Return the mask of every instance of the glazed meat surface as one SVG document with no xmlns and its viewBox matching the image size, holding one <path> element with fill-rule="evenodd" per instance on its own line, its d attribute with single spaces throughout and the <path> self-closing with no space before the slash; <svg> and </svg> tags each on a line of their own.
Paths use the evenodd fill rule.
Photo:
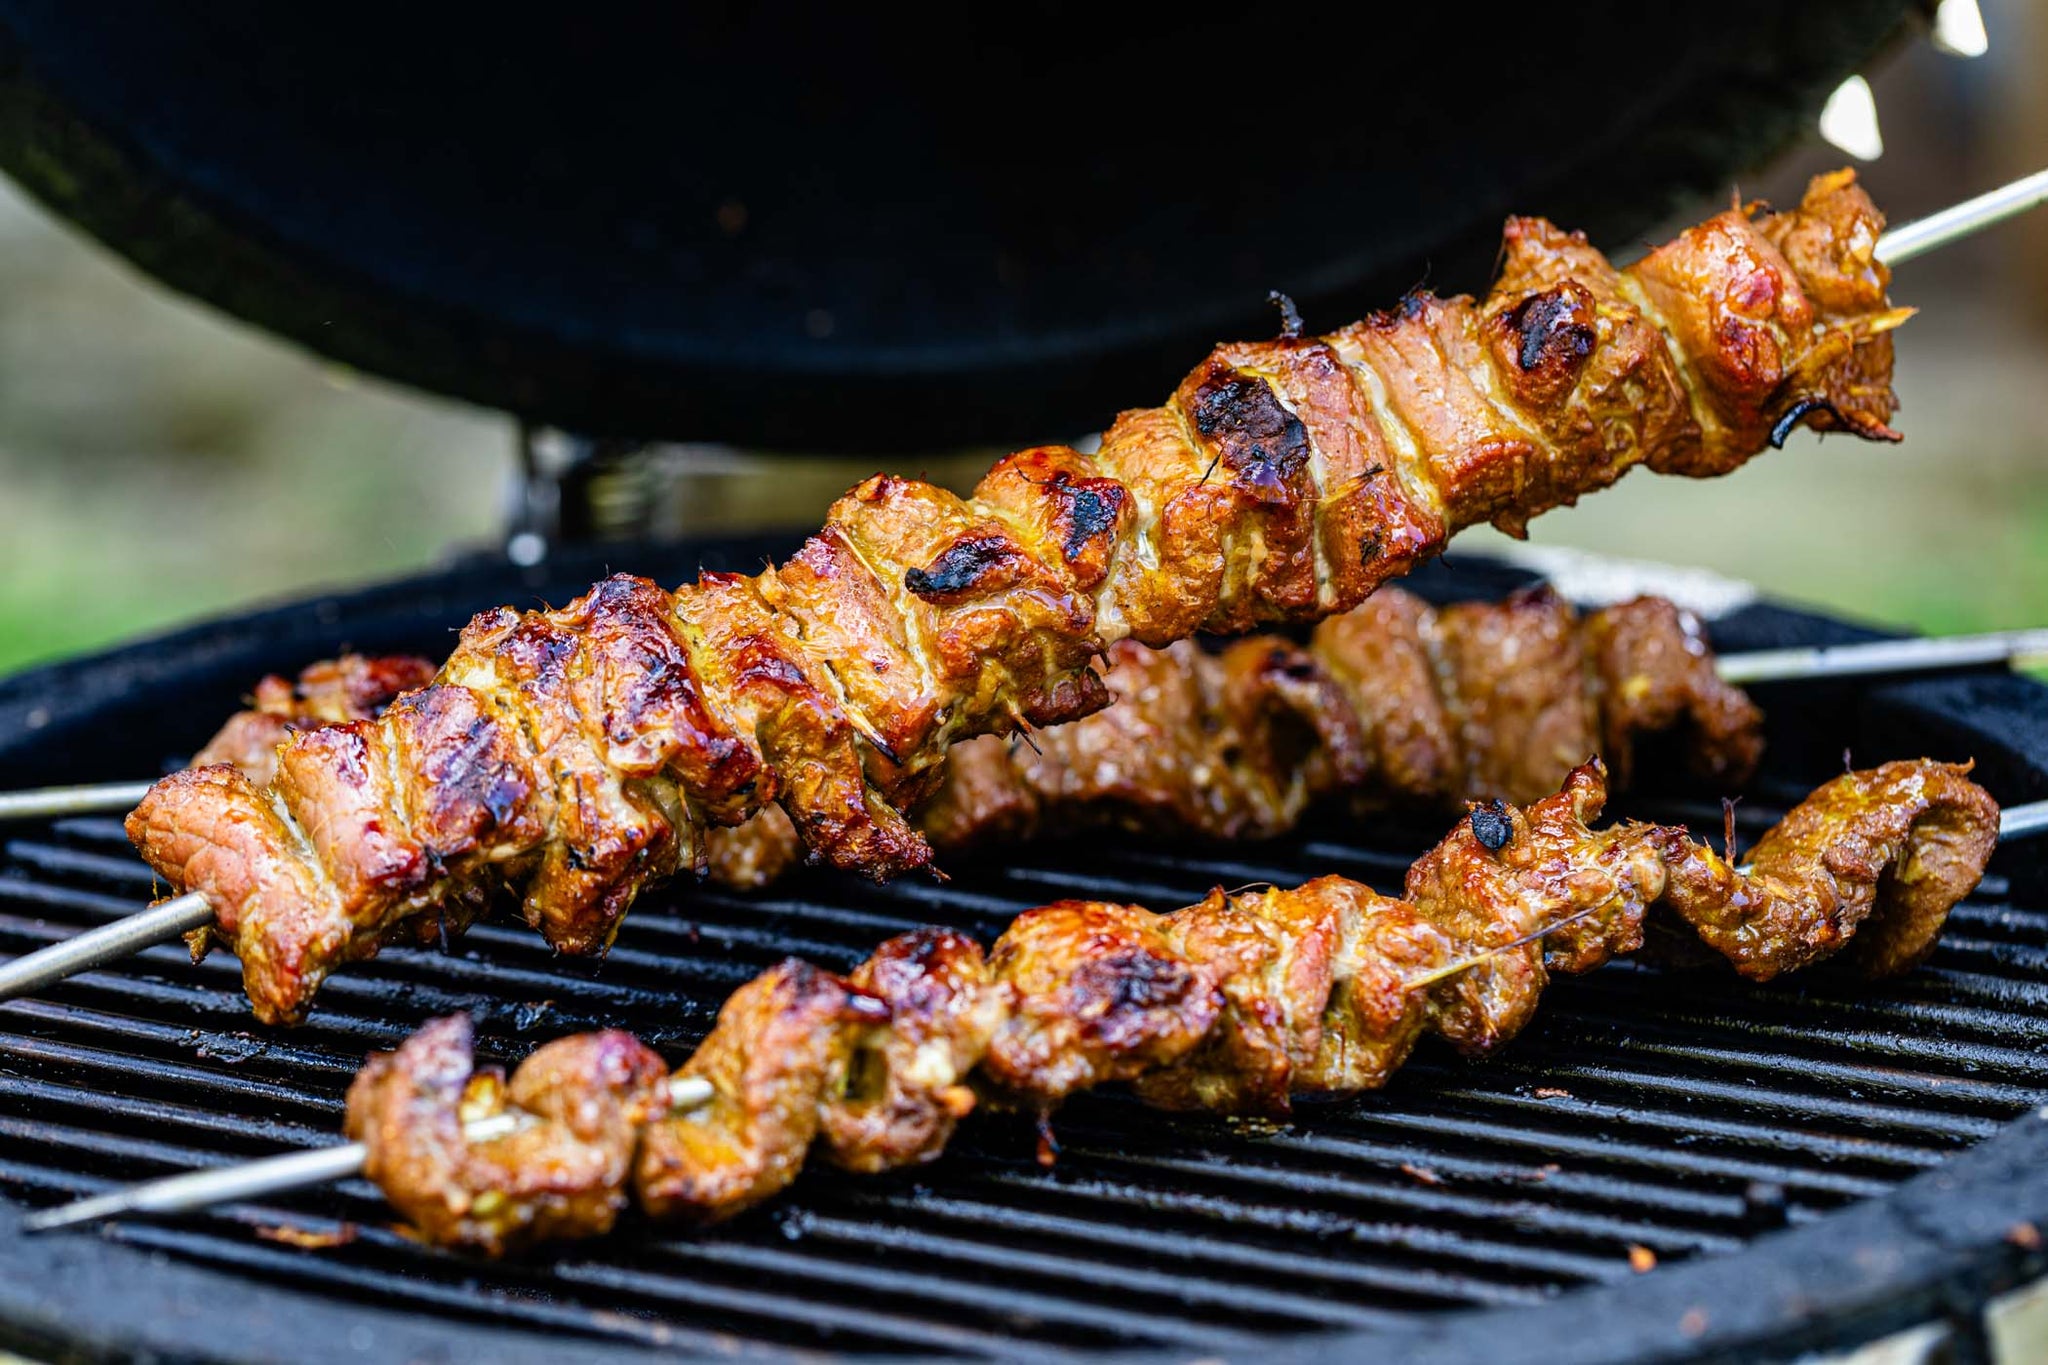
<svg viewBox="0 0 2048 1365">
<path fill-rule="evenodd" d="M 380 718 L 292 735 L 268 790 L 221 766 L 165 778 L 129 819 L 130 837 L 164 878 L 207 897 L 260 1018 L 295 1020 L 335 963 L 372 952 L 391 927 L 460 896 L 501 889 L 560 951 L 600 952 L 644 885 L 708 859 L 705 835 L 777 801 L 811 851 L 832 864 L 886 878 L 930 865 L 932 848 L 901 813 L 932 793 L 953 742 L 1081 718 L 1109 700 L 1093 661 L 1125 638 L 1159 649 L 1200 631 L 1229 634 L 1344 612 L 1478 521 L 1508 527 L 1607 485 L 1636 464 L 1697 476 L 1731 471 L 1796 423 L 1891 440 L 1890 331 L 1908 314 L 1885 303 L 1886 272 L 1871 254 L 1882 220 L 1849 172 L 1818 178 L 1791 213 L 1722 212 L 1618 271 L 1581 238 L 1528 218 L 1508 224 L 1500 283 L 1484 301 L 1412 294 L 1396 308 L 1330 334 L 1219 346 L 1160 407 L 1121 413 L 1094 454 L 1043 446 L 1003 458 L 967 500 L 925 483 L 877 475 L 847 494 L 796 556 L 753 577 L 711 572 L 673 592 L 621 574 L 557 611 L 490 611 L 473 620 L 431 685 L 398 699 Z"/>
<path fill-rule="evenodd" d="M 1996 836 L 1998 808 L 1960 767 L 1921 760 L 1848 775 L 1824 786 L 1770 832 L 1740 869 L 1677 827 L 1634 823 L 1593 830 L 1606 790 L 1598 762 L 1575 769 L 1562 790 L 1531 805 L 1479 804 L 1410 869 L 1403 899 L 1333 876 L 1292 888 L 1218 892 L 1172 915 L 1100 901 L 1060 901 L 1019 915 L 985 958 L 964 935 L 931 928 L 894 939 L 846 978 L 788 960 L 738 990 L 680 1075 L 710 1082 L 711 1102 L 682 1114 L 637 1101 L 654 1070 L 614 1034 L 550 1044 L 513 1075 L 509 1099 L 535 1116 L 535 1127 L 495 1142 L 465 1143 L 457 1117 L 476 1086 L 461 1025 L 443 1021 L 367 1067 L 351 1098 L 351 1130 L 372 1147 L 371 1173 L 430 1239 L 497 1250 L 514 1239 L 600 1230 L 630 1189 L 618 1154 L 637 1147 L 629 1186 L 649 1214 L 696 1223 L 728 1217 L 787 1188 L 814 1147 L 850 1171 L 879 1171 L 933 1160 L 977 1101 L 1044 1115 L 1080 1089 L 1121 1081 L 1156 1108 L 1282 1117 L 1297 1096 L 1348 1094 L 1382 1085 L 1428 1032 L 1475 1056 L 1497 1048 L 1527 1024 L 1551 972 L 1582 973 L 1640 945 L 1648 911 L 1667 904 L 1749 976 L 1799 968 L 1839 951 L 1863 971 L 1897 972 L 1915 961 L 1953 903 L 1975 886 Z M 588 1078 L 566 1067 L 580 1046 L 619 1060 Z M 541 1173 L 523 1185 L 508 1172 L 531 1146 Z"/>
<path fill-rule="evenodd" d="M 526 1059 L 507 1087 L 501 1072 L 474 1068 L 470 1021 L 457 1015 L 429 1023 L 394 1053 L 375 1055 L 359 1074 L 348 1094 L 346 1132 L 370 1151 L 365 1173 L 422 1234 L 437 1242 L 467 1244 L 493 1254 L 525 1241 L 604 1234 L 627 1203 L 625 1187 L 640 1128 L 656 1110 L 669 1072 L 660 1058 L 629 1035 L 615 1031 L 570 1037 L 548 1044 Z M 462 1133 L 465 1123 L 503 1113 L 510 1106 L 533 1121 L 521 1131 L 490 1142 L 471 1143 Z"/>
<path fill-rule="evenodd" d="M 257 787 L 269 786 L 276 774 L 276 749 L 294 733 L 327 725 L 374 719 L 400 693 L 428 685 L 437 671 L 431 661 L 411 656 L 369 656 L 346 654 L 309 665 L 294 680 L 271 674 L 258 681 L 248 708 L 235 714 L 190 761 L 193 768 L 225 763 L 236 767 Z"/>
</svg>

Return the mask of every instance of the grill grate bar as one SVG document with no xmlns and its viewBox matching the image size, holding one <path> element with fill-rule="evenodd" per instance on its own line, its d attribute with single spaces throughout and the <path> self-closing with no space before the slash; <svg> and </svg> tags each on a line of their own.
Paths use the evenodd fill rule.
<svg viewBox="0 0 2048 1365">
<path fill-rule="evenodd" d="M 1476 1160 L 1470 1164 L 1498 1181 L 1549 1184 L 1565 1174 L 1560 1157 L 1581 1161 L 1580 1171 L 1615 1166 L 1661 1174 L 1689 1189 L 1717 1180 L 1733 1186 L 1762 1181 L 1827 1196 L 1870 1197 L 1891 1187 L 1891 1181 L 1850 1175 L 1826 1167 L 1739 1158 L 1687 1149 L 1679 1162 L 1667 1148 L 1625 1141 L 1607 1132 L 1594 1136 L 1553 1125 L 1507 1129 L 1504 1125 L 1466 1117 L 1439 1107 L 1422 1114 L 1382 1109 L 1351 1116 L 1338 1125 L 1280 1134 L 1270 1140 L 1274 1146 L 1346 1161 L 1374 1160 L 1382 1153 L 1404 1153 L 1424 1168 L 1436 1170 L 1452 1159 L 1444 1146 L 1450 1139 L 1483 1153 L 1490 1166 Z M 1361 1129 L 1385 1129 L 1420 1139 L 1413 1145 L 1397 1145 L 1389 1139 L 1362 1140 L 1345 1134 Z"/>
<path fill-rule="evenodd" d="M 1013 1281 L 977 1287 L 893 1268 L 890 1272 L 739 1243 L 666 1245 L 641 1241 L 634 1244 L 635 1269 L 599 1261 L 560 1263 L 548 1272 L 568 1281 L 601 1282 L 632 1274 L 635 1294 L 652 1306 L 755 1315 L 769 1325 L 791 1317 L 837 1332 L 852 1331 L 900 1349 L 950 1349 L 1002 1355 L 1005 1325 L 1020 1318 L 1059 1324 L 1084 1341 L 1132 1340 L 1209 1347 L 1257 1340 L 1237 1330 L 1189 1326 L 1178 1317 L 1108 1309 L 1095 1302 L 1020 1292 Z M 877 1315 L 865 1306 L 811 1303 L 808 1312 L 788 1313 L 773 1296 L 705 1276 L 707 1268 L 737 1273 L 745 1280 L 780 1277 L 836 1287 L 856 1297 L 885 1286 L 956 1312 L 970 1311 L 993 1324 L 989 1332 L 933 1327 L 932 1320 Z M 355 1242 L 374 1235 L 370 1226 L 350 1220 L 312 1217 L 297 1208 L 242 1203 L 213 1211 L 192 1228 L 279 1227 L 318 1232 L 345 1228 Z M 151 1173 L 217 1164 L 200 1152 L 163 1143 L 92 1135 L 82 1149 Z M 114 1182 L 83 1179 L 66 1170 L 10 1160 L 0 1168 L 9 1182 L 70 1197 L 99 1192 Z M 305 1258 L 287 1269 L 300 1282 L 349 1281 L 354 1270 L 343 1260 L 330 1256 Z M 380 1234 L 381 1250 L 400 1252 L 430 1274 L 448 1273 L 432 1254 L 393 1234 Z M 1272 1315 L 1273 1326 L 1352 1325 L 1363 1317 L 1335 1310 L 1295 1319 Z M 172 1232 L 145 1223 L 121 1223 L 115 1235 L 143 1245 Z M 373 1187 L 357 1180 L 351 1213 L 377 1215 L 385 1211 Z M 664 1275 L 643 1270 L 649 1255 L 677 1260 L 679 1273 Z M 592 1333 L 603 1330 L 575 1317 L 554 1317 L 550 1323 Z M 898 1331 L 877 1331 L 877 1322 L 899 1322 Z M 1113 1279 L 1115 1268 L 1097 1264 L 1092 1270 Z M 1228 1287 L 1216 1285 L 1215 1296 L 1228 1297 Z"/>
<path fill-rule="evenodd" d="M 1322 1207 L 1348 1210 L 1363 1205 L 1382 1217 L 1433 1216 L 1440 1226 L 1462 1226 L 1469 1223 L 1505 1242 L 1493 1228 L 1531 1218 L 1540 1208 L 1548 1237 L 1624 1243 L 1641 1242 L 1672 1250 L 1729 1249 L 1742 1239 L 1692 1230 L 1684 1224 L 1605 1216 L 1557 1201 L 1500 1199 L 1480 1190 L 1447 1189 L 1410 1177 L 1405 1185 L 1331 1173 L 1249 1166 L 1225 1156 L 1182 1158 L 1165 1155 L 1141 1155 L 1085 1145 L 1068 1149 L 1103 1171 L 1157 1170 L 1198 1181 L 1260 1186 L 1288 1195 L 1307 1196 Z M 1545 1194 L 1567 1194 L 1563 1184 Z"/>
</svg>

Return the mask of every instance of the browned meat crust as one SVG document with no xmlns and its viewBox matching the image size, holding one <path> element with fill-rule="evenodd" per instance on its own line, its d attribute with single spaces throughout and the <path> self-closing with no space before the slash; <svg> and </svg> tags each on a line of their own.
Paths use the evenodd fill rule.
<svg viewBox="0 0 2048 1365">
<path fill-rule="evenodd" d="M 293 680 L 272 673 L 257 682 L 247 710 L 236 713 L 192 759 L 193 768 L 225 763 L 237 767 L 258 787 L 269 786 L 276 773 L 276 750 L 293 732 L 376 717 L 400 693 L 429 685 L 436 671 L 431 661 L 411 656 L 365 656 L 352 653 L 310 664 Z"/>
<path fill-rule="evenodd" d="M 1361 809 L 1501 798 L 1526 804 L 1557 788 L 1571 768 L 1599 750 L 1625 781 L 1638 736 L 1682 729 L 1692 770 L 1721 786 L 1745 782 L 1762 754 L 1762 714 L 1744 693 L 1719 679 L 1697 619 L 1664 599 L 1640 598 L 1579 616 L 1565 600 L 1545 589 L 1439 610 L 1392 586 L 1352 611 L 1322 622 L 1306 649 L 1274 636 L 1249 636 L 1214 656 L 1185 641 L 1155 651 L 1126 640 L 1111 648 L 1104 678 L 1115 702 L 1096 714 L 1040 733 L 1028 744 L 991 735 L 953 746 L 941 789 L 914 817 L 920 830 L 941 851 L 1099 825 L 1231 839 L 1270 837 L 1292 828 L 1312 802 L 1343 794 Z M 773 809 L 736 828 L 710 832 L 710 875 L 727 886 L 761 886 L 793 864 L 801 848 L 793 829 Z"/>
<path fill-rule="evenodd" d="M 710 573 L 671 594 L 643 579 L 615 576 L 559 611 L 484 613 L 431 684 L 370 720 L 289 739 L 273 790 L 219 767 L 165 779 L 131 818 L 131 837 L 159 869 L 214 902 L 221 935 L 252 967 L 248 991 L 265 1019 L 298 1018 L 324 971 L 450 896 L 498 885 L 519 896 L 525 917 L 563 951 L 599 951 L 642 886 L 678 867 L 704 864 L 704 833 L 778 801 L 818 857 L 883 878 L 929 865 L 931 848 L 898 812 L 931 793 L 954 741 L 1083 717 L 1109 699 L 1091 661 L 1122 638 L 1161 648 L 1200 630 L 1230 633 L 1347 610 L 1475 521 L 1509 526 L 1610 483 L 1637 462 L 1695 475 L 1732 470 L 1782 427 L 1804 420 L 1890 440 L 1887 332 L 1906 315 L 1884 307 L 1876 210 L 1846 174 L 1821 179 L 1798 211 L 1761 217 L 1733 208 L 1618 272 L 1580 239 L 1528 220 L 1509 225 L 1501 286 L 1483 302 L 1412 295 L 1396 308 L 1330 335 L 1221 346 L 1160 407 L 1121 414 L 1094 455 L 1048 446 L 1005 457 L 966 500 L 923 483 L 878 476 L 852 490 L 795 558 L 754 577 Z M 237 834 L 250 822 L 280 825 L 282 841 Z M 293 861 L 291 872 L 232 866 L 252 859 Z M 310 936 L 294 945 L 254 941 L 281 930 Z M 271 962 L 293 963 L 289 979 L 262 979 Z"/>
<path fill-rule="evenodd" d="M 395 1052 L 373 1055 L 348 1094 L 346 1132 L 369 1149 L 365 1171 L 423 1236 L 435 1242 L 469 1244 L 494 1255 L 520 1242 L 604 1234 L 626 1204 L 625 1190 L 640 1129 L 654 1109 L 669 1072 L 659 1057 L 628 1034 L 614 1031 L 563 1038 L 540 1049 L 519 1067 L 508 1089 L 500 1071 L 474 1069 L 470 1021 L 457 1015 L 427 1024 Z M 462 1133 L 465 1123 L 502 1113 L 509 1107 L 535 1121 L 493 1142 L 469 1142 Z"/>
<path fill-rule="evenodd" d="M 498 1249 L 514 1237 L 602 1230 L 622 1196 L 619 1153 L 638 1143 L 634 1189 L 650 1214 L 700 1223 L 730 1216 L 787 1188 L 815 1143 L 848 1170 L 876 1171 L 933 1160 L 977 1096 L 1044 1114 L 1079 1089 L 1121 1080 L 1160 1109 L 1282 1116 L 1295 1096 L 1348 1094 L 1383 1084 L 1427 1031 L 1474 1055 L 1497 1047 L 1526 1025 L 1551 972 L 1583 973 L 1639 946 L 1647 910 L 1667 902 L 1751 976 L 1805 965 L 1846 946 L 1865 970 L 1907 967 L 1982 873 L 1997 832 L 1997 806 L 1955 766 L 1920 760 L 1849 775 L 1820 789 L 1759 844 L 1751 870 L 1739 872 L 1677 827 L 1630 823 L 1593 832 L 1606 789 L 1598 762 L 1575 769 L 1563 790 L 1529 806 L 1479 805 L 1410 870 L 1404 900 L 1331 876 L 1295 888 L 1221 893 L 1168 916 L 1127 905 L 1069 900 L 1026 912 L 1001 936 L 987 960 L 961 935 L 931 928 L 893 940 L 846 980 L 794 961 L 773 968 L 732 996 L 713 1031 L 679 1074 L 711 1082 L 713 1100 L 687 1113 L 638 1112 L 629 1101 L 579 1102 L 593 1125 L 567 1135 L 553 1088 L 588 1097 L 594 1082 L 563 1071 L 577 1039 L 545 1048 L 513 1077 L 511 1099 L 549 1122 L 511 1139 L 466 1144 L 455 1125 L 469 1076 L 466 1030 L 446 1020 L 369 1064 L 351 1097 L 351 1130 L 372 1147 L 371 1174 L 432 1240 Z M 530 1146 L 547 1155 L 546 1178 L 513 1188 L 507 1171 Z M 639 1095 L 648 1071 L 637 1065 L 613 1069 L 602 1095 Z M 498 1212 L 531 1209 L 534 1189 L 547 1190 L 549 1217 Z M 557 1173 L 582 1169 L 583 1186 Z"/>
<path fill-rule="evenodd" d="M 1968 766 L 1899 761 L 1837 777 L 1808 798 L 1754 846 L 1740 874 L 1690 844 L 1667 855 L 1673 881 L 1666 899 L 1706 942 L 1751 979 L 1765 980 L 1847 949 L 1850 961 L 1867 974 L 1883 978 L 1912 969 L 1932 951 L 1950 908 L 1976 885 L 1998 837 L 2000 811 L 1988 793 L 1967 778 Z"/>
</svg>

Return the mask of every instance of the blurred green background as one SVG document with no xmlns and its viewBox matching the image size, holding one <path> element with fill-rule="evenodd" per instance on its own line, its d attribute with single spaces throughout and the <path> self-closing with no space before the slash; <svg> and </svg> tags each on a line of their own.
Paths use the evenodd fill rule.
<svg viewBox="0 0 2048 1365">
<path fill-rule="evenodd" d="M 349 375 L 167 294 L 0 182 L 0 673 L 263 598 L 405 571 L 495 539 L 504 523 L 514 435 L 509 419 Z M 2048 623 L 2048 212 L 1902 271 L 1894 296 L 1924 310 L 1898 340 L 1904 445 L 1890 449 L 1804 436 L 1733 478 L 1702 484 L 1635 475 L 1618 488 L 1535 524 L 1535 541 L 1700 566 L 1755 581 L 1770 592 L 1870 620 L 1942 631 Z M 1863 173 L 1894 219 L 1913 217 L 2048 161 L 2048 103 L 2037 74 L 2048 61 L 2048 6 L 1985 0 L 1991 54 L 1966 62 L 1912 42 L 1871 70 L 1887 151 Z M 800 461 L 762 478 L 763 465 L 727 452 L 683 457 L 678 499 L 696 526 L 803 525 L 874 462 Z M 1745 195 L 1792 202 L 1806 174 L 1847 159 L 1815 139 L 1739 187 Z M 957 475 L 983 456 L 933 470 Z"/>
</svg>

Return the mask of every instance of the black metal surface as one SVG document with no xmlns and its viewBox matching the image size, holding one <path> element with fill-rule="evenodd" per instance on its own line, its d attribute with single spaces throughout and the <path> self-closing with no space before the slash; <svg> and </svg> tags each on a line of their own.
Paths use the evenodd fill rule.
<svg viewBox="0 0 2048 1365">
<path fill-rule="evenodd" d="M 1204 347 L 1223 337 L 1271 334 L 1268 289 L 1290 290 L 1317 327 L 1349 321 L 1424 277 L 1452 289 L 1482 288 L 1506 212 L 1545 212 L 1612 245 L 1809 128 L 1827 92 L 1901 22 L 1910 0 L 1726 0 L 1706 7 L 1636 3 L 1295 6 L 1249 11 L 1177 4 L 1088 5 L 1052 0 L 948 10 L 811 4 L 505 7 L 480 23 L 467 7 L 312 7 L 231 0 L 202 4 L 0 2 L 0 165 L 46 202 L 172 285 L 355 366 L 585 431 L 837 451 L 1061 439 L 1102 425 L 1134 396 L 1162 397 Z"/>
<path fill-rule="evenodd" d="M 2048 897 L 2026 863 L 2002 861 L 1923 971 L 1876 991 L 1820 976 L 1770 989 L 1628 964 L 1554 986 L 1533 1029 L 1494 1061 L 1470 1065 L 1428 1046 L 1382 1095 L 1308 1111 L 1284 1134 L 1149 1116 L 1115 1095 L 1090 1098 L 1060 1116 L 1061 1162 L 1040 1169 L 1026 1124 L 978 1119 L 940 1164 L 901 1179 L 812 1174 L 774 1208 L 705 1234 L 646 1229 L 497 1266 L 417 1248 L 386 1229 L 374 1191 L 359 1182 L 173 1224 L 124 1223 L 100 1235 L 10 1237 L 17 1209 L 148 1176 L 332 1140 L 341 1092 L 362 1053 L 453 1007 L 476 1011 L 487 1049 L 509 1058 L 567 1030 L 622 1022 L 679 1054 L 704 1030 L 723 994 L 782 953 L 848 966 L 890 933 L 937 918 L 993 935 L 1018 908 L 1075 893 L 1178 907 L 1212 886 L 1340 871 L 1391 887 L 1442 820 L 1364 829 L 1325 824 L 1276 845 L 1218 850 L 1095 841 L 955 860 L 952 881 L 879 887 L 813 875 L 751 898 L 687 887 L 643 901 L 603 964 L 554 960 L 523 928 L 486 925 L 449 955 L 399 951 L 335 978 L 311 1024 L 293 1032 L 253 1028 L 228 960 L 193 966 L 169 948 L 0 1010 L 0 1345 L 54 1354 L 260 1360 L 618 1360 L 648 1352 L 1088 1356 L 1115 1349 L 1207 1356 L 1530 1360 L 1769 1359 L 1958 1311 L 2043 1264 L 2005 1234 L 2019 1220 L 2048 1217 L 2048 1124 L 2028 1117 L 2048 1096 Z M 207 628 L 0 685 L 0 785 L 134 774 L 138 756 L 191 744 L 257 673 L 345 644 L 439 648 L 463 610 L 538 590 L 558 601 L 591 565 L 570 565 L 553 586 L 479 568 Z M 1976 754 L 2001 797 L 2024 799 L 2048 782 L 2041 688 L 2000 674 L 1805 701 L 1778 689 L 1771 771 L 1739 812 L 1752 833 L 1852 745 L 1859 758 Z M 150 881 L 109 820 L 0 830 L 0 953 L 20 952 L 141 904 Z M 1757 607 L 1723 624 L 1724 646 L 1851 633 L 1815 618 Z M 1418 580 L 1433 595 L 1493 594 L 1518 576 L 1469 559 Z M 1718 828 L 1719 808 L 1700 797 L 1645 795 L 1634 808 Z M 699 556 L 669 550 L 633 560 L 671 579 Z M 342 1230 L 355 1240 L 320 1248 L 275 1239 Z M 1630 1268 L 1637 1246 L 1660 1262 L 1651 1276 Z M 701 556 L 746 564 L 757 545 Z"/>
</svg>

